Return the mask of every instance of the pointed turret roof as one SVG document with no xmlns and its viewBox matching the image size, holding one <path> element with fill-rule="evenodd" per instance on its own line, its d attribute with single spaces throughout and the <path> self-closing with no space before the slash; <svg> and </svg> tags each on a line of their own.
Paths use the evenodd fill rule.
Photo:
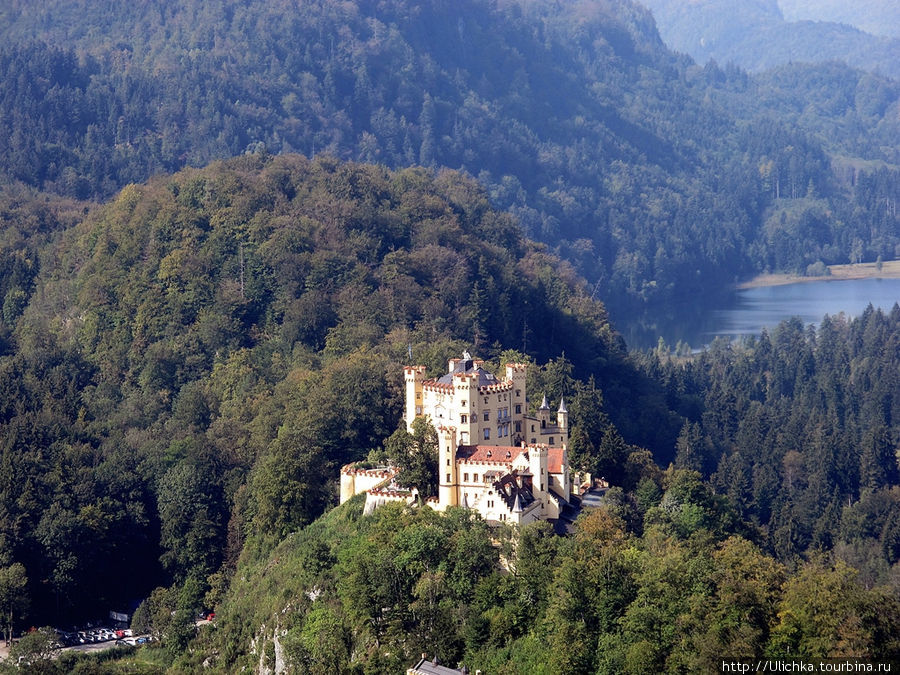
<svg viewBox="0 0 900 675">
<path fill-rule="evenodd" d="M 560 405 L 558 411 L 559 412 L 563 413 L 567 413 L 568 412 L 564 401 L 564 397 L 561 397 Z"/>
<path fill-rule="evenodd" d="M 514 501 L 511 510 L 514 513 L 519 513 L 523 511 L 520 495 L 518 491 L 516 491 Z"/>
<path fill-rule="evenodd" d="M 541 410 L 549 410 L 549 406 L 546 394 L 544 394 L 541 406 L 540 407 Z"/>
</svg>

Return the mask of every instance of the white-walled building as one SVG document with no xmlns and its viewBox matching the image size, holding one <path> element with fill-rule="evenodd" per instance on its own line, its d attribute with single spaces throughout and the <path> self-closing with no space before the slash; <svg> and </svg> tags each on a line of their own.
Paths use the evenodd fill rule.
<svg viewBox="0 0 900 675">
<path fill-rule="evenodd" d="M 459 506 L 477 510 L 486 520 L 524 524 L 537 520 L 559 518 L 573 494 L 572 476 L 566 448 L 569 436 L 568 412 L 562 399 L 554 420 L 545 396 L 536 416 L 527 416 L 526 365 L 508 363 L 502 380 L 483 368 L 483 362 L 465 353 L 461 359 L 450 359 L 447 374 L 434 379 L 426 379 L 424 366 L 405 367 L 405 421 L 410 432 L 414 418 L 427 418 L 438 431 L 439 449 L 438 499 L 429 503 L 438 510 Z M 376 499 L 379 488 L 362 487 L 368 484 L 349 466 L 342 471 L 341 502 L 364 489 L 368 492 L 367 501 Z"/>
</svg>

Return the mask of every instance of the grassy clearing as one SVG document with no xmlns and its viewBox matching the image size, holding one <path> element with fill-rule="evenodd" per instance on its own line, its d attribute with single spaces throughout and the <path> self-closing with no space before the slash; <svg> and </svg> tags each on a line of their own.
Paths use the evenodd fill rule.
<svg viewBox="0 0 900 675">
<path fill-rule="evenodd" d="M 900 278 L 900 260 L 882 262 L 880 269 L 877 263 L 868 263 L 833 265 L 828 267 L 830 274 L 825 276 L 803 276 L 795 274 L 768 274 L 760 275 L 738 285 L 739 289 L 773 286 L 797 283 L 876 278 Z"/>
</svg>

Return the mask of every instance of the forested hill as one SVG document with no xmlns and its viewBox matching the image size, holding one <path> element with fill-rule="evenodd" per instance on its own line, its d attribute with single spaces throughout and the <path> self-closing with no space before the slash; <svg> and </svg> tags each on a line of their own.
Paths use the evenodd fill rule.
<svg viewBox="0 0 900 675">
<path fill-rule="evenodd" d="M 12 1 L 2 11 L 0 61 L 0 166 L 6 177 L 80 198 L 108 196 L 128 182 L 264 147 L 270 152 L 325 153 L 397 167 L 417 164 L 466 170 L 488 188 L 493 205 L 511 211 L 529 236 L 545 242 L 573 263 L 608 304 L 619 306 L 708 290 L 763 269 L 803 271 L 812 263 L 895 258 L 898 243 L 896 211 L 885 207 L 897 198 L 898 87 L 893 81 L 852 71 L 791 70 L 782 76 L 755 81 L 739 70 L 697 65 L 664 49 L 649 12 L 627 0 L 564 2 L 513 0 L 310 2 L 237 0 L 133 3 Z"/>
<path fill-rule="evenodd" d="M 469 348 L 499 364 L 503 348 L 518 347 L 536 358 L 532 386 L 556 396 L 573 371 L 640 400 L 643 379 L 629 365 L 601 306 L 567 265 L 521 236 L 511 216 L 492 210 L 480 186 L 460 173 L 414 168 L 392 173 L 382 167 L 342 163 L 332 158 L 254 154 L 125 188 L 109 203 L 85 214 L 72 203 L 22 209 L 10 195 L 4 203 L 3 259 L 19 262 L 0 268 L 0 287 L 8 289 L 0 327 L 0 564 L 23 563 L 27 572 L 32 624 L 82 619 L 145 596 L 154 585 L 192 580 L 191 612 L 203 603 L 202 592 L 221 585 L 248 535 L 272 541 L 314 519 L 335 502 L 339 465 L 363 458 L 395 429 L 401 416 L 402 367 L 410 357 L 442 373 L 447 358 Z M 651 385 L 644 404 L 630 409 L 655 421 L 639 424 L 664 438 L 671 434 L 661 395 L 653 402 Z M 589 387 L 590 416 L 602 416 L 600 392 Z M 52 229 L 64 228 L 62 236 L 35 249 L 32 245 Z M 530 360 L 526 353 L 510 351 L 506 358 Z"/>
</svg>

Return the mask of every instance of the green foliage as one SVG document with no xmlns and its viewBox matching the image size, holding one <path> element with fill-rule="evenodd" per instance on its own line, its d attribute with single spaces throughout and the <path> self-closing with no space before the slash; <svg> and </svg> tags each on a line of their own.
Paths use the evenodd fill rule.
<svg viewBox="0 0 900 675">
<path fill-rule="evenodd" d="M 13 628 L 17 621 L 23 618 L 23 614 L 28 606 L 27 583 L 26 571 L 22 563 L 13 563 L 13 564 L 0 567 L 0 616 L 2 616 L 4 638 L 7 645 L 9 645 L 13 635 Z"/>
<path fill-rule="evenodd" d="M 770 655 L 775 656 L 795 655 L 804 658 L 839 657 L 864 657 L 875 653 L 877 648 L 873 640 L 875 624 L 866 617 L 866 605 L 877 601 L 877 595 L 867 592 L 855 582 L 855 571 L 840 563 L 832 566 L 820 561 L 814 561 L 804 566 L 786 585 L 779 611 L 779 622 L 773 631 Z"/>
<path fill-rule="evenodd" d="M 677 360 L 650 354 L 636 373 L 596 294 L 622 305 L 701 291 L 763 268 L 804 271 L 809 265 L 897 256 L 896 85 L 837 66 L 783 68 L 755 81 L 735 69 L 701 68 L 662 49 L 647 12 L 629 3 L 341 3 L 198 3 L 190 0 L 162 13 L 86 2 L 17 4 L 0 51 L 0 173 L 75 198 L 118 195 L 97 208 L 7 186 L 0 200 L 0 564 L 26 569 L 32 616 L 76 621 L 87 608 L 148 596 L 134 620 L 167 642 L 153 657 L 177 670 L 250 668 L 280 659 L 276 637 L 295 670 L 399 672 L 423 651 L 499 672 L 690 671 L 711 665 L 710 645 L 737 644 L 749 654 L 857 652 L 896 655 L 896 591 L 864 591 L 841 563 L 781 581 L 784 568 L 816 548 L 855 562 L 868 586 L 887 583 L 900 555 L 896 489 L 898 313 L 867 312 L 860 320 L 826 319 L 816 334 L 794 321 L 756 340 Z M 362 519 L 360 497 L 334 510 L 338 469 L 382 446 L 399 419 L 407 349 L 434 371 L 473 340 L 490 359 L 528 362 L 530 391 L 566 398 L 573 416 L 572 458 L 618 484 L 604 509 L 583 516 L 572 539 L 553 540 L 544 524 L 507 536 L 500 569 L 499 535 L 469 513 L 386 508 Z M 846 600 L 832 626 L 808 591 L 816 577 Z M 190 620 L 207 598 L 221 604 L 217 629 L 194 638 Z M 228 156 L 234 159 L 135 184 L 148 176 Z M 396 445 L 420 450 L 431 442 L 423 432 Z M 422 483 L 429 452 L 408 463 Z M 344 163 L 338 157 L 367 157 L 380 165 Z M 405 168 L 415 162 L 470 171 Z M 652 459 L 676 466 L 662 476 Z M 551 246 L 526 241 L 518 226 Z"/>
<path fill-rule="evenodd" d="M 245 545 L 261 552 L 312 521 L 336 501 L 338 468 L 382 446 L 401 414 L 401 371 L 409 347 L 437 365 L 472 339 L 471 288 L 482 282 L 489 302 L 507 311 L 480 328 L 491 346 L 517 342 L 525 317 L 556 325 L 556 332 L 529 336 L 529 359 L 550 359 L 564 345 L 571 356 L 545 372 L 627 373 L 628 367 L 601 305 L 586 298 L 586 287 L 556 259 L 522 237 L 507 218 L 490 210 L 483 191 L 463 175 L 339 163 L 336 158 L 254 155 L 124 188 L 112 202 L 81 215 L 81 222 L 65 231 L 46 266 L 28 265 L 29 246 L 41 248 L 49 231 L 71 221 L 64 201 L 38 216 L 21 206 L 8 206 L 19 228 L 7 231 L 11 264 L 2 283 L 27 293 L 28 305 L 16 318 L 7 353 L 0 354 L 0 515 L 0 538 L 12 559 L 36 571 L 27 582 L 34 615 L 76 619 L 94 603 L 117 607 L 158 587 L 215 581 L 220 596 Z M 135 572 L 125 577 L 114 572 L 122 564 Z M 416 468 L 426 475 L 429 459 Z"/>
<path fill-rule="evenodd" d="M 41 672 L 46 664 L 51 660 L 58 650 L 56 631 L 50 626 L 45 626 L 28 632 L 17 641 L 9 651 L 9 657 L 12 661 L 35 672 Z"/>
<path fill-rule="evenodd" d="M 423 418 L 415 418 L 412 423 L 412 433 L 408 432 L 403 424 L 385 441 L 385 452 L 395 466 L 402 467 L 397 479 L 399 485 L 417 489 L 419 504 L 423 504 L 428 498 L 437 494 L 438 459 L 438 439 L 436 431 L 431 423 Z"/>
</svg>

